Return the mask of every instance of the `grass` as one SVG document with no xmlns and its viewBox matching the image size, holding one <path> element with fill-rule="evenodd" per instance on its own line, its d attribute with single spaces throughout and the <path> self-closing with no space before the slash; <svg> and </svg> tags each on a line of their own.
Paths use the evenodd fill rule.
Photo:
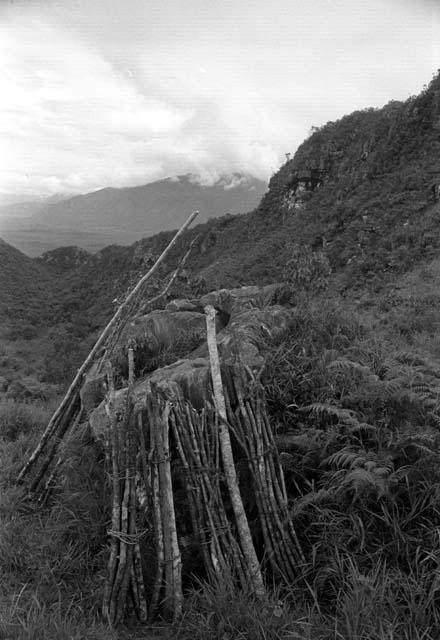
<svg viewBox="0 0 440 640">
<path fill-rule="evenodd" d="M 435 638 L 440 627 L 438 608 L 440 593 L 437 576 L 440 559 L 440 547 L 437 532 L 440 525 L 439 424 L 439 380 L 440 364 L 432 353 L 418 352 L 415 346 L 423 333 L 426 339 L 434 341 L 439 313 L 433 313 L 399 334 L 392 330 L 393 320 L 365 325 L 359 317 L 346 309 L 341 301 L 331 302 L 322 299 L 296 310 L 289 331 L 268 345 L 265 383 L 273 427 L 277 436 L 296 528 L 308 561 L 303 578 L 292 592 L 291 599 L 304 611 L 308 602 L 320 616 L 320 621 L 311 638 L 386 639 Z"/>
<path fill-rule="evenodd" d="M 436 640 L 440 623 L 436 610 L 438 606 L 438 588 L 433 582 L 433 576 L 419 565 L 423 574 L 409 576 L 397 571 L 390 571 L 386 564 L 379 560 L 368 570 L 361 570 L 354 556 L 335 550 L 333 576 L 337 583 L 332 609 L 320 603 L 313 588 L 309 584 L 309 591 L 298 585 L 283 591 L 275 588 L 264 601 L 257 600 L 249 593 L 237 590 L 230 584 L 201 583 L 186 601 L 182 619 L 174 628 L 174 637 L 185 640 L 282 640 Z"/>
<path fill-rule="evenodd" d="M 433 352 L 429 356 L 416 348 L 422 336 L 435 341 L 436 316 L 397 335 L 392 315 L 365 322 L 341 301 L 322 300 L 309 302 L 293 312 L 291 327 L 275 341 L 266 341 L 267 365 L 264 377 L 271 419 L 281 454 L 294 521 L 307 561 L 295 584 L 282 587 L 274 585 L 264 603 L 231 584 L 195 582 L 187 594 L 183 617 L 170 631 L 171 637 L 195 640 L 206 638 L 264 640 L 435 640 L 440 625 L 438 572 L 440 567 L 440 482 L 438 450 L 440 366 Z M 111 632 L 99 620 L 105 564 L 105 532 L 108 520 L 102 466 L 98 462 L 100 454 L 84 430 L 68 444 L 67 459 L 56 500 L 50 509 L 34 509 L 14 482 L 19 467 L 55 408 L 48 402 L 26 403 L 9 400 L 0 403 L 0 575 L 0 638 L 112 638 Z"/>
<path fill-rule="evenodd" d="M 104 562 L 102 553 L 107 513 L 102 510 L 102 472 L 96 469 L 96 453 L 93 443 L 83 439 L 69 442 L 68 456 L 69 462 L 60 481 L 60 493 L 50 509 L 38 509 L 26 499 L 23 489 L 15 485 L 15 479 L 23 461 L 37 441 L 53 410 L 53 403 L 26 404 L 9 400 L 0 404 L 0 573 L 2 577 L 0 588 L 0 639 L 95 640 L 116 638 L 115 634 L 99 621 L 99 612 Z"/>
<path fill-rule="evenodd" d="M 0 638 L 6 640 L 117 640 L 117 633 L 97 621 L 90 618 L 82 608 L 74 607 L 64 610 L 57 604 L 48 607 L 36 597 L 29 600 L 24 593 L 20 597 L 20 593 L 14 601 L 0 602 Z"/>
<path fill-rule="evenodd" d="M 280 592 L 271 593 L 264 601 L 258 600 L 249 592 L 239 591 L 230 583 L 222 584 L 214 583 L 200 583 L 187 600 L 182 618 L 175 630 L 176 638 L 183 640 L 204 640 L 208 638 L 217 640 L 283 640 L 309 637 L 302 635 L 311 624 L 295 611 L 287 599 L 281 598 Z"/>
</svg>

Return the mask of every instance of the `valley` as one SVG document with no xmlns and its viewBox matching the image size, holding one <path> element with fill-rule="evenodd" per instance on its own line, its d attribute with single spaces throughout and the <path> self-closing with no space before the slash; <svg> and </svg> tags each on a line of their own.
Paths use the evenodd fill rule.
<svg viewBox="0 0 440 640">
<path fill-rule="evenodd" d="M 219 178 L 211 184 L 203 184 L 197 176 L 188 175 L 176 176 L 138 187 L 120 188 L 106 188 L 87 194 L 61 198 L 52 198 L 46 201 L 16 203 L 0 207 L 0 237 L 30 256 L 35 257 L 62 246 L 77 246 L 93 253 L 111 244 L 129 245 L 141 238 L 153 235 L 161 231 L 171 230 L 183 223 L 187 212 L 200 208 L 200 222 L 228 213 L 234 214 L 249 211 L 257 205 L 267 186 L 264 182 L 250 176 L 234 174 Z"/>
</svg>

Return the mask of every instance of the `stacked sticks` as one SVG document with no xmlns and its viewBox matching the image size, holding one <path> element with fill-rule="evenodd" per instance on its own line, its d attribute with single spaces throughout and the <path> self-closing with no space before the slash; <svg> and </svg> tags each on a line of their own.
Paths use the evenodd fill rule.
<svg viewBox="0 0 440 640">
<path fill-rule="evenodd" d="M 260 565 L 270 569 L 273 576 L 287 583 L 297 578 L 305 561 L 290 515 L 283 474 L 268 417 L 262 388 L 243 367 L 236 367 L 224 397 L 225 416 L 221 425 L 219 412 L 209 403 L 199 412 L 181 398 L 171 397 L 153 386 L 150 390 L 142 409 L 136 409 L 133 399 L 133 350 L 129 349 L 129 384 L 122 416 L 117 417 L 114 406 L 114 390 L 110 365 L 108 365 L 108 391 L 106 405 L 109 422 L 109 436 L 107 440 L 107 459 L 111 465 L 112 521 L 110 535 L 110 551 L 103 612 L 113 626 L 124 617 L 131 596 L 132 607 L 141 621 L 147 618 L 146 595 L 139 542 L 138 523 L 142 517 L 150 523 L 150 543 L 155 549 L 155 579 L 148 594 L 150 619 L 158 613 L 174 620 L 181 614 L 183 600 L 181 552 L 179 546 L 182 523 L 177 521 L 175 484 L 184 482 L 184 506 L 179 502 L 180 513 L 188 513 L 194 538 L 200 550 L 207 577 L 219 581 L 233 582 L 260 595 L 255 570 L 247 559 L 256 553 L 253 536 L 247 539 L 240 535 L 237 515 L 232 503 L 232 495 L 243 503 L 237 478 L 232 485 L 225 472 L 225 457 L 221 439 L 221 426 L 229 431 L 230 458 L 235 466 L 247 462 L 264 544 L 259 550 Z M 249 528 L 248 517 L 243 507 L 243 513 Z"/>
<path fill-rule="evenodd" d="M 175 442 L 186 476 L 186 487 L 193 530 L 200 547 L 208 576 L 216 576 L 217 580 L 238 580 L 243 587 L 248 586 L 250 582 L 248 569 L 237 539 L 236 527 L 231 520 L 230 510 L 225 505 L 225 481 L 222 469 L 218 429 L 216 423 L 216 415 L 212 408 L 207 408 L 200 412 L 196 411 L 188 404 L 175 399 L 170 417 Z"/>
<path fill-rule="evenodd" d="M 265 547 L 265 557 L 269 561 L 275 576 L 291 582 L 297 577 L 301 566 L 306 563 L 288 509 L 288 500 L 284 481 L 284 477 L 265 406 L 264 393 L 261 385 L 246 381 L 244 377 L 244 370 L 235 368 L 234 384 L 237 406 L 234 411 L 228 398 L 228 416 L 230 427 L 247 461 L 252 481 Z"/>
<path fill-rule="evenodd" d="M 139 621 L 146 622 L 147 612 L 144 581 L 141 562 L 140 541 L 137 524 L 136 468 L 138 447 L 135 428 L 135 417 L 133 409 L 134 361 L 133 350 L 129 348 L 129 386 L 123 413 L 120 417 L 115 410 L 115 391 L 111 364 L 107 364 L 108 393 L 106 403 L 106 410 L 109 422 L 109 436 L 106 440 L 106 458 L 110 466 L 112 505 L 111 528 L 108 532 L 110 539 L 110 550 L 103 602 L 103 615 L 111 625 L 117 625 L 125 615 L 129 596 Z"/>
</svg>

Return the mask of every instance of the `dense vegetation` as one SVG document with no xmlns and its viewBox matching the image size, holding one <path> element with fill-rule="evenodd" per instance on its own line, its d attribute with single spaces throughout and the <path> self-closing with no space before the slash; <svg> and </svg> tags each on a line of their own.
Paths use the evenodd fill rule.
<svg viewBox="0 0 440 640">
<path fill-rule="evenodd" d="M 264 379 L 272 425 L 281 454 L 295 522 L 306 554 L 306 566 L 289 590 L 276 590 L 264 606 L 230 587 L 201 584 L 193 590 L 180 625 L 173 632 L 177 638 L 262 639 L 274 638 L 435 640 L 439 631 L 440 498 L 439 453 L 440 341 L 438 337 L 440 318 L 439 204 L 433 201 L 430 186 L 440 183 L 440 78 L 438 74 L 420 95 L 406 101 L 356 113 L 316 130 L 272 179 L 258 210 L 242 216 L 227 216 L 196 227 L 175 250 L 145 295 L 157 293 L 191 239 L 200 234 L 187 268 L 171 295 L 191 297 L 212 288 L 286 280 L 289 302 L 296 306 L 289 329 L 274 342 L 262 336 L 267 354 Z M 2 319 L 14 315 L 14 324 L 3 322 L 0 390 L 5 392 L 0 408 L 1 506 L 0 553 L 0 638 L 108 638 L 108 632 L 95 620 L 101 597 L 104 534 L 108 517 L 101 501 L 104 479 L 94 463 L 99 454 L 91 440 L 73 443 L 54 508 L 39 510 L 30 507 L 12 481 L 26 451 L 33 446 L 53 406 L 53 396 L 68 382 L 100 328 L 130 287 L 168 243 L 169 232 L 123 247 L 110 247 L 67 268 L 67 257 L 33 262 L 0 245 L 7 276 L 0 285 Z M 319 169 L 323 184 L 310 191 L 293 194 L 292 177 L 296 171 Z"/>
</svg>

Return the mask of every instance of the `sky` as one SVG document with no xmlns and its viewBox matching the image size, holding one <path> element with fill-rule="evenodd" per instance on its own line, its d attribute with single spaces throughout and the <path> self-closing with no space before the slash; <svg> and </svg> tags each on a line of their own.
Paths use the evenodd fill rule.
<svg viewBox="0 0 440 640">
<path fill-rule="evenodd" d="M 288 151 L 292 153 L 314 127 L 358 109 L 381 106 L 392 99 L 403 100 L 420 91 L 440 66 L 440 0 L 5 0 L 0 0 L 0 193 L 46 196 L 61 193 L 82 193 L 109 186 L 117 187 L 141 184 L 169 176 L 191 173 L 198 175 L 202 184 L 211 184 L 225 173 L 244 172 L 266 180 L 278 169 Z"/>
</svg>

